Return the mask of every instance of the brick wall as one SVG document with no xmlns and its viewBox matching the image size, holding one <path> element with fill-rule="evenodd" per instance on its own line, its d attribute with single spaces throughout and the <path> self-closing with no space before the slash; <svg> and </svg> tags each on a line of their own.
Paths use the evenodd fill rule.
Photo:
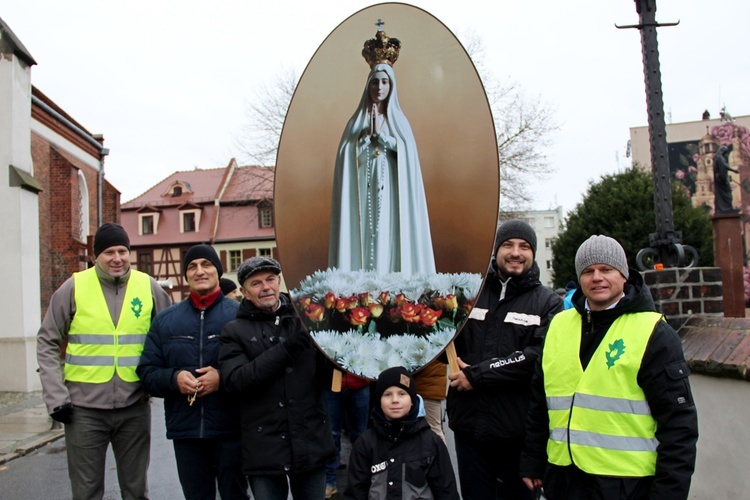
<svg viewBox="0 0 750 500">
<path fill-rule="evenodd" d="M 92 235 L 97 229 L 97 218 L 98 195 L 97 191 L 98 173 L 96 169 L 72 157 L 37 134 L 32 134 L 31 146 L 35 177 L 42 186 L 42 191 L 39 196 L 40 272 L 41 277 L 40 296 L 42 315 L 46 312 L 52 293 L 74 272 L 85 269 L 86 243 L 78 238 L 79 210 L 79 190 L 78 171 L 82 172 L 86 179 L 89 202 L 89 229 Z M 105 181 L 103 193 L 103 221 L 120 221 L 120 193 L 110 184 Z"/>
<path fill-rule="evenodd" d="M 668 322 L 677 330 L 694 314 L 723 317 L 723 291 L 720 268 L 708 267 L 697 267 L 695 268 L 674 268 L 656 271 L 650 270 L 642 273 L 646 285 L 651 291 L 657 310 L 666 316 Z"/>
</svg>

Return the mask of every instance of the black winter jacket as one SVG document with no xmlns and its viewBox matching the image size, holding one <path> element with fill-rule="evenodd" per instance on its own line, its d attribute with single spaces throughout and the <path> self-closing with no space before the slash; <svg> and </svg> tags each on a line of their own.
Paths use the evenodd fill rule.
<svg viewBox="0 0 750 500">
<path fill-rule="evenodd" d="M 655 476 L 643 478 L 602 477 L 584 473 L 574 465 L 563 467 L 548 464 L 546 450 L 549 433 L 549 419 L 544 390 L 544 376 L 540 358 L 536 368 L 532 388 L 532 401 L 529 412 L 526 443 L 521 462 L 521 476 L 533 478 L 543 478 L 546 497 L 550 500 L 563 499 L 616 498 L 630 500 L 652 499 L 669 500 L 687 499 L 696 456 L 696 443 L 698 435 L 697 415 L 688 379 L 689 369 L 685 361 L 680 338 L 668 323 L 662 321 L 657 323 L 648 343 L 637 377 L 637 383 L 643 390 L 657 425 L 656 437 L 659 441 Z M 581 337 L 580 360 L 584 370 L 612 323 L 622 315 L 654 310 L 653 300 L 639 273 L 631 268 L 625 288 L 625 295 L 613 309 L 594 312 L 585 310 L 585 299 L 580 288 L 574 293 L 573 302 L 583 321 Z"/>
<path fill-rule="evenodd" d="M 239 434 L 239 405 L 221 390 L 197 399 L 193 405 L 189 405 L 186 395 L 179 392 L 176 380 L 179 371 L 189 370 L 197 377 L 195 369 L 210 366 L 218 369 L 219 335 L 224 325 L 235 317 L 238 306 L 237 302 L 221 295 L 204 311 L 198 310 L 189 297 L 159 313 L 152 322 L 137 369 L 145 390 L 153 396 L 164 398 L 167 439 L 222 438 L 237 438 Z"/>
<path fill-rule="evenodd" d="M 247 300 L 242 301 L 236 319 L 225 326 L 222 332 L 219 360 L 221 378 L 226 390 L 235 394 L 242 402 L 241 410 L 243 473 L 247 475 L 282 474 L 307 471 L 323 467 L 335 452 L 328 418 L 315 374 L 316 348 L 309 346 L 293 355 L 285 344 L 292 335 L 306 335 L 288 297 L 282 294 L 280 308 L 274 312 L 260 310 Z"/>
<path fill-rule="evenodd" d="M 417 418 L 418 409 L 416 405 L 407 417 L 400 421 L 388 421 L 379 407 L 372 411 L 372 426 L 355 443 L 348 464 L 348 484 L 343 498 L 347 500 L 415 500 L 420 499 L 459 500 L 453 469 L 446 445 L 431 429 L 424 418 Z"/>
<path fill-rule="evenodd" d="M 562 300 L 552 291 L 540 284 L 538 267 L 535 262 L 529 272 L 521 276 L 509 278 L 503 286 L 494 261 L 470 316 L 460 333 L 454 341 L 458 357 L 471 366 L 463 370 L 474 388 L 468 392 L 450 388 L 447 400 L 447 409 L 451 430 L 478 441 L 523 438 L 530 393 L 530 383 L 548 325 L 553 315 L 562 310 Z M 504 299 L 498 300 L 504 285 L 506 289 Z"/>
</svg>

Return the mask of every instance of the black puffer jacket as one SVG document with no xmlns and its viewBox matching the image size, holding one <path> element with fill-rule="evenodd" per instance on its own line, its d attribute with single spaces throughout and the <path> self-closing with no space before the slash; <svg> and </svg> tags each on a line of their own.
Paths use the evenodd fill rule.
<svg viewBox="0 0 750 500">
<path fill-rule="evenodd" d="M 242 404 L 241 413 L 243 460 L 243 474 L 250 475 L 301 472 L 323 467 L 335 452 L 327 415 L 315 374 L 316 350 L 309 345 L 294 355 L 285 345 L 289 338 L 295 335 L 306 335 L 288 297 L 282 294 L 280 308 L 274 312 L 261 311 L 243 298 L 235 320 L 226 325 L 222 332 L 219 360 L 221 379 L 227 391 L 236 393 Z"/>
<path fill-rule="evenodd" d="M 584 473 L 574 465 L 566 467 L 554 466 L 547 463 L 546 447 L 549 434 L 549 419 L 544 390 L 544 375 L 540 359 L 536 367 L 532 390 L 532 401 L 529 412 L 526 443 L 521 462 L 522 477 L 543 478 L 547 499 L 619 498 L 630 500 L 653 499 L 676 500 L 687 499 L 696 456 L 696 443 L 698 435 L 697 415 L 688 379 L 689 369 L 685 361 L 680 338 L 668 323 L 661 321 L 656 326 L 647 345 L 637 377 L 637 383 L 643 389 L 652 414 L 657 423 L 656 437 L 659 441 L 655 476 L 643 478 L 624 478 L 595 476 Z M 576 309 L 582 317 L 580 360 L 584 370 L 611 325 L 621 315 L 655 310 L 653 300 L 639 273 L 631 268 L 625 288 L 625 295 L 613 309 L 594 312 L 585 310 L 585 298 L 579 288 L 572 298 Z M 584 496 L 582 488 L 594 496 Z"/>
<path fill-rule="evenodd" d="M 418 408 L 416 404 L 409 415 L 400 421 L 388 421 L 379 407 L 372 411 L 372 426 L 355 443 L 349 460 L 348 486 L 343 496 L 348 500 L 395 500 L 440 499 L 459 500 L 453 469 L 446 445 L 432 430 L 424 418 L 417 418 Z"/>
<path fill-rule="evenodd" d="M 182 370 L 188 370 L 198 377 L 195 369 L 207 366 L 218 368 L 219 337 L 222 327 L 236 316 L 237 302 L 221 295 L 202 312 L 188 298 L 160 312 L 152 322 L 137 369 L 145 390 L 153 396 L 164 398 L 167 439 L 224 438 L 237 438 L 239 434 L 239 405 L 221 390 L 204 397 L 197 398 L 193 405 L 189 405 L 186 395 L 179 392 L 176 381 L 177 373 Z"/>
<path fill-rule="evenodd" d="M 472 391 L 459 391 L 451 387 L 448 394 L 447 407 L 450 427 L 455 432 L 480 441 L 523 437 L 530 394 L 530 383 L 548 325 L 553 315 L 562 309 L 562 301 L 554 292 L 541 285 L 536 262 L 527 274 L 509 279 L 503 286 L 493 259 L 492 267 L 474 307 L 469 319 L 454 342 L 458 356 L 471 367 L 463 370 L 473 387 Z M 504 298 L 499 300 L 504 285 L 506 289 Z"/>
</svg>

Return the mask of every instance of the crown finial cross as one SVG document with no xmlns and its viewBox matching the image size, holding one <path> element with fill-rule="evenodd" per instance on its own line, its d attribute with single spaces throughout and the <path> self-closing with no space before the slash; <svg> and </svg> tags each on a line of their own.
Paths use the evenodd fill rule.
<svg viewBox="0 0 750 500">
<path fill-rule="evenodd" d="M 375 23 L 373 24 L 377 26 L 377 30 L 378 32 L 382 32 L 383 31 L 383 27 L 385 23 L 382 19 L 377 19 L 379 20 Z"/>
</svg>

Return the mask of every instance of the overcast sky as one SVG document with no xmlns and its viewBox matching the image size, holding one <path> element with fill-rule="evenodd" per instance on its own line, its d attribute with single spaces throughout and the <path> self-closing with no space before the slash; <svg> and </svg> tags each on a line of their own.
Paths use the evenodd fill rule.
<svg viewBox="0 0 750 500">
<path fill-rule="evenodd" d="M 235 145 L 245 120 L 245 105 L 255 97 L 259 86 L 270 83 L 276 74 L 293 67 L 299 76 L 323 39 L 350 15 L 377 2 L 349 0 L 288 1 L 206 0 L 21 0 L 5 3 L 0 14 L 38 62 L 32 70 L 32 83 L 92 133 L 103 134 L 110 152 L 105 168 L 106 178 L 122 192 L 122 202 L 136 197 L 176 170 L 224 167 L 238 152 Z M 411 2 L 433 14 L 458 36 L 473 30 L 486 42 L 486 64 L 497 76 L 518 81 L 528 95 L 538 96 L 553 107 L 561 127 L 548 154 L 557 173 L 534 188 L 536 210 L 562 205 L 567 212 L 581 201 L 589 181 L 625 168 L 631 163 L 625 156 L 630 127 L 647 125 L 639 31 L 617 29 L 613 26 L 638 23 L 633 0 L 549 0 L 477 1 L 433 0 Z M 657 0 L 657 21 L 681 21 L 679 26 L 658 30 L 665 108 L 668 122 L 699 120 L 705 108 L 716 118 L 723 104 L 735 116 L 750 114 L 750 67 L 749 46 L 750 2 L 746 0 Z"/>
</svg>

